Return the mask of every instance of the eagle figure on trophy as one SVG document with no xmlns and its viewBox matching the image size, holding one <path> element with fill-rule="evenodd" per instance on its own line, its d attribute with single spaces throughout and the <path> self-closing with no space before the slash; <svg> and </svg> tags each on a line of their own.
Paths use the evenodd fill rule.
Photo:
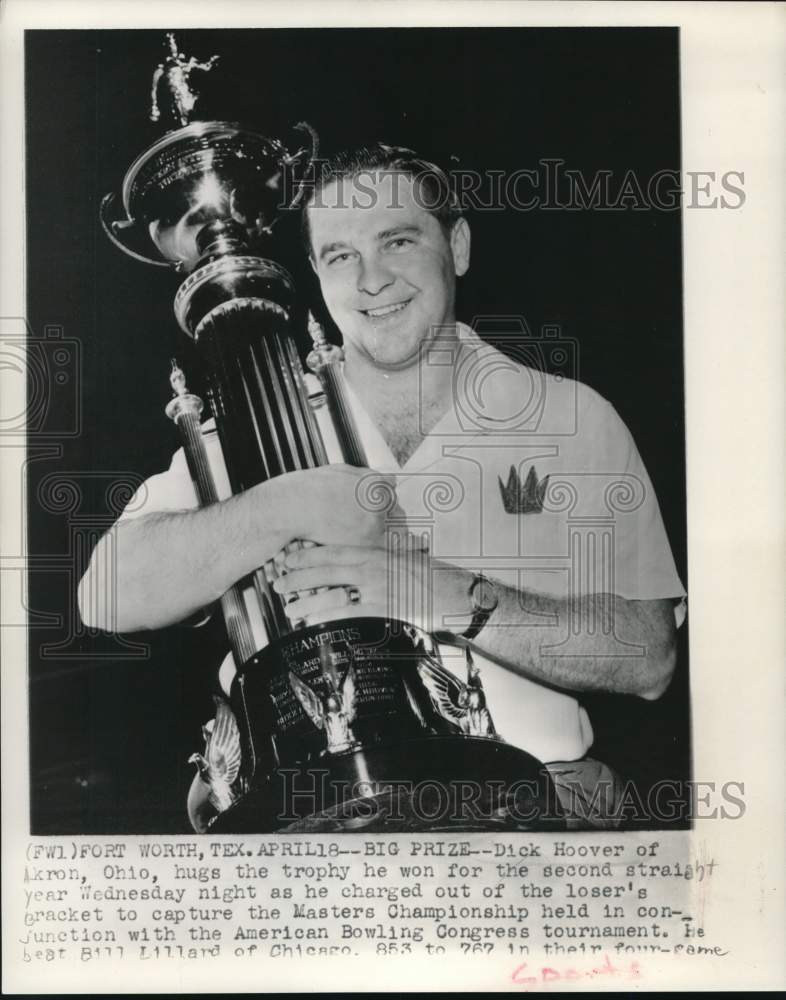
<svg viewBox="0 0 786 1000">
<path fill-rule="evenodd" d="M 239 775 L 242 759 L 240 736 L 235 716 L 226 700 L 218 696 L 214 696 L 216 711 L 215 718 L 202 727 L 205 741 L 204 754 L 194 753 L 189 758 L 189 763 L 196 763 L 201 780 L 210 788 L 209 797 L 216 809 L 220 812 L 226 810 L 238 797 L 233 787 Z"/>
<path fill-rule="evenodd" d="M 467 682 L 459 685 L 457 692 L 455 678 L 436 662 L 424 660 L 418 664 L 418 671 L 436 710 L 441 716 L 460 728 L 462 733 L 469 736 L 496 737 L 497 735 L 486 701 L 486 696 L 481 681 L 479 669 L 474 662 L 470 650 L 466 648 Z"/>
<path fill-rule="evenodd" d="M 325 674 L 328 678 L 328 692 L 322 696 L 306 684 L 293 672 L 289 672 L 290 684 L 301 705 L 317 729 L 324 729 L 327 742 L 326 752 L 333 754 L 349 750 L 357 743 L 350 726 L 355 717 L 355 679 L 353 667 L 350 663 L 342 682 L 337 683 L 332 674 Z"/>
</svg>

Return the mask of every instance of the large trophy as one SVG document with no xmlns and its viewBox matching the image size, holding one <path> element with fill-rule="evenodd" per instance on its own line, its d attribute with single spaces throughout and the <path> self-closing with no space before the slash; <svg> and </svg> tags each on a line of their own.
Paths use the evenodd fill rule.
<svg viewBox="0 0 786 1000">
<path fill-rule="evenodd" d="M 555 794 L 538 761 L 496 735 L 479 674 L 467 649 L 465 679 L 443 666 L 435 638 L 406 622 L 361 616 L 299 628 L 284 614 L 284 600 L 272 588 L 283 560 L 273 558 L 220 599 L 230 650 L 216 684 L 215 715 L 203 729 L 205 747 L 190 758 L 197 768 L 188 799 L 189 820 L 197 832 L 531 829 L 555 822 Z M 305 126 L 306 147 L 290 152 L 279 140 L 226 121 L 189 121 L 198 99 L 191 83 L 192 72 L 206 73 L 215 62 L 185 58 L 169 34 L 169 57 L 154 71 L 151 118 L 174 126 L 135 159 L 123 179 L 121 202 L 107 194 L 100 215 L 109 238 L 133 258 L 171 268 L 183 277 L 173 302 L 177 323 L 194 342 L 203 370 L 203 392 L 217 429 L 226 477 L 217 476 L 201 431 L 203 399 L 189 391 L 183 371 L 174 363 L 170 378 L 173 395 L 166 412 L 177 425 L 199 502 L 204 506 L 225 499 L 220 479 L 236 494 L 278 475 L 340 460 L 361 467 L 367 464 L 343 386 L 341 348 L 327 343 L 318 323 L 309 324 L 314 346 L 308 360 L 321 388 L 309 397 L 294 336 L 293 311 L 297 293 L 290 275 L 277 261 L 276 228 L 285 212 L 296 208 L 316 152 L 314 132 Z M 316 418 L 320 405 L 332 421 L 334 453 L 329 455 Z M 372 476 L 365 503 L 390 503 Z"/>
</svg>

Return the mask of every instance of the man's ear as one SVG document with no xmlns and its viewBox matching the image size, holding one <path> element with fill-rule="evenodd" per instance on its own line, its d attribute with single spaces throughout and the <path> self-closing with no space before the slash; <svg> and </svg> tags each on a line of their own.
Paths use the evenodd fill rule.
<svg viewBox="0 0 786 1000">
<path fill-rule="evenodd" d="M 314 256 L 312 251 L 308 256 L 309 262 L 315 274 L 318 274 L 317 264 Z"/>
<path fill-rule="evenodd" d="M 455 274 L 462 277 L 469 269 L 471 236 L 470 229 L 466 219 L 462 217 L 458 219 L 454 225 L 450 235 L 450 243 L 454 261 Z"/>
</svg>

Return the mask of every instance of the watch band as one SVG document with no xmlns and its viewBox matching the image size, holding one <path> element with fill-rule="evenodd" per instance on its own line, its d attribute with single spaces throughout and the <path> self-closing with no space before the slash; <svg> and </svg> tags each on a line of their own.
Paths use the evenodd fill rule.
<svg viewBox="0 0 786 1000">
<path fill-rule="evenodd" d="M 476 574 L 469 588 L 468 594 L 473 611 L 473 615 L 469 626 L 462 634 L 463 638 L 470 640 L 475 638 L 487 623 L 491 615 L 498 605 L 498 596 L 494 587 L 488 579 L 481 574 Z M 487 596 L 491 591 L 491 599 Z"/>
</svg>

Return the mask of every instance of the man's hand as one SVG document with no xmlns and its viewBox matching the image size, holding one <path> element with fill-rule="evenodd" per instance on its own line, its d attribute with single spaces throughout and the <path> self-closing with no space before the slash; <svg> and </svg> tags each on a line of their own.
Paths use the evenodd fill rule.
<svg viewBox="0 0 786 1000">
<path fill-rule="evenodd" d="M 401 521 L 404 515 L 397 506 L 394 479 L 369 469 L 337 464 L 287 474 L 270 482 L 277 484 L 282 511 L 287 511 L 292 523 L 292 538 L 302 538 L 324 545 L 354 545 L 375 547 L 384 545 L 387 525 L 391 519 Z"/>
<path fill-rule="evenodd" d="M 443 615 L 470 615 L 468 589 L 472 576 L 464 571 L 435 561 L 405 532 L 391 532 L 388 546 L 328 545 L 306 549 L 286 555 L 283 564 L 286 574 L 273 585 L 280 594 L 296 592 L 299 596 L 285 607 L 290 619 L 312 625 L 331 620 L 359 616 L 375 616 L 402 620 L 430 632 L 443 627 Z M 349 602 L 348 590 L 353 587 L 357 589 L 359 600 L 354 604 Z M 311 595 L 311 590 L 324 587 L 332 589 Z"/>
</svg>

